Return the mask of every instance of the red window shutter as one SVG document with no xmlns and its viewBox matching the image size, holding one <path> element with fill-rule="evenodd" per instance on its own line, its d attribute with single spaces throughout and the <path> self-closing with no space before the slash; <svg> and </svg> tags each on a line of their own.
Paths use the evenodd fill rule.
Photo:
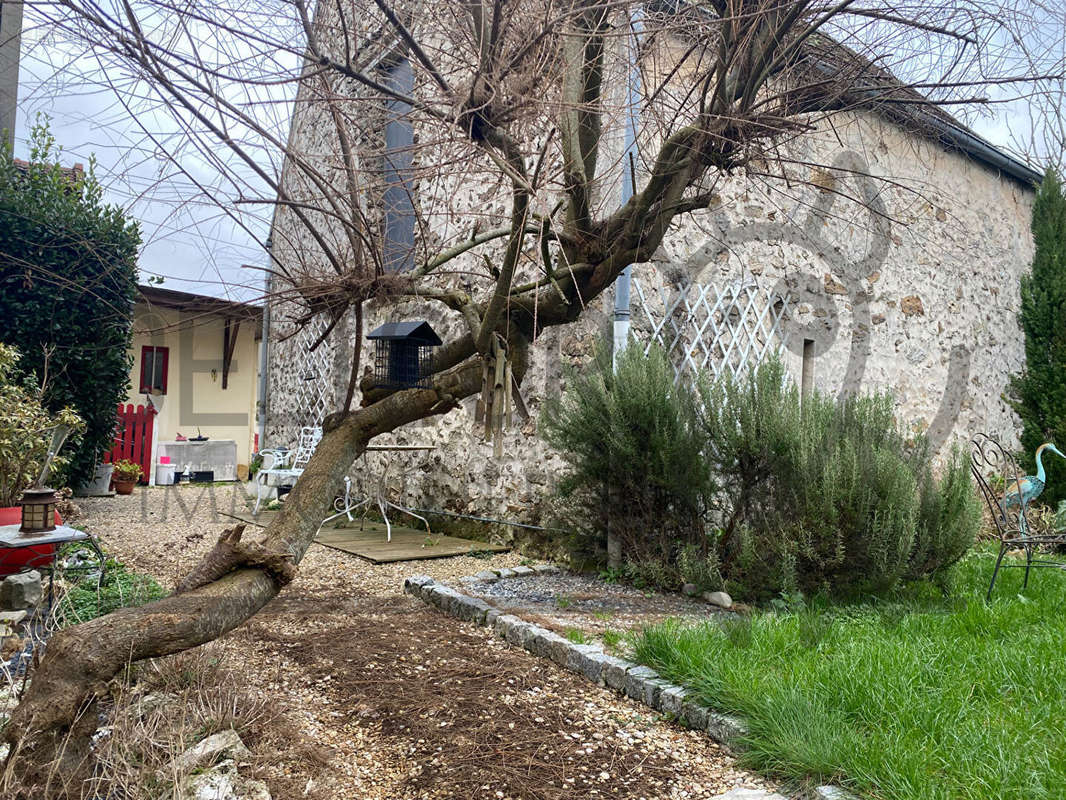
<svg viewBox="0 0 1066 800">
<path fill-rule="evenodd" d="M 139 391 L 140 394 L 146 394 L 150 392 L 150 377 L 149 372 L 150 364 L 153 360 L 154 352 L 154 348 L 150 346 L 142 346 Z"/>
</svg>

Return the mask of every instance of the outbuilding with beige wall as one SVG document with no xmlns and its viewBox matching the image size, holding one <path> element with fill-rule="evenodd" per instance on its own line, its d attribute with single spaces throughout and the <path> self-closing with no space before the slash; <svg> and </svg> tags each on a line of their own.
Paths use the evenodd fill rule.
<svg viewBox="0 0 1066 800">
<path fill-rule="evenodd" d="M 157 454 L 166 452 L 168 443 L 203 435 L 213 443 L 235 442 L 234 470 L 238 477 L 246 478 L 249 464 L 257 446 L 255 430 L 262 309 L 256 306 L 142 284 L 134 312 L 129 403 L 153 406 L 156 412 L 154 430 L 153 473 L 159 462 Z M 229 479 L 229 474 L 220 474 L 216 479 Z"/>
</svg>

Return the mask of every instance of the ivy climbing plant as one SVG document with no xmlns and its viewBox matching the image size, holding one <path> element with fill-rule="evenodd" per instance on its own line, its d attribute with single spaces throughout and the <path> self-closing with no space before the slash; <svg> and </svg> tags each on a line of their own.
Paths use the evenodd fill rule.
<svg viewBox="0 0 1066 800">
<path fill-rule="evenodd" d="M 131 365 L 129 351 L 137 279 L 136 261 L 140 240 L 139 226 L 118 207 L 104 203 L 92 160 L 87 171 L 62 167 L 61 152 L 45 123 L 38 122 L 32 132 L 29 162 L 16 160 L 10 148 L 0 148 L 0 320 L 0 342 L 15 346 L 21 354 L 19 370 L 37 383 L 44 406 L 52 412 L 71 407 L 86 424 L 85 432 L 66 454 L 65 481 L 73 485 L 88 479 L 99 457 L 112 446 L 117 404 L 126 398 Z"/>
</svg>

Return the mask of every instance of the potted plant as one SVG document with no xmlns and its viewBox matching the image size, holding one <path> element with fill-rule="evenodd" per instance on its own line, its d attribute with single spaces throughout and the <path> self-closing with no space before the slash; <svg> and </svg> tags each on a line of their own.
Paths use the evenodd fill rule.
<svg viewBox="0 0 1066 800">
<path fill-rule="evenodd" d="M 112 463 L 107 463 L 97 462 L 92 478 L 77 488 L 76 494 L 79 496 L 98 497 L 107 495 L 111 484 L 113 467 Z"/>
<path fill-rule="evenodd" d="M 115 462 L 112 474 L 112 479 L 117 493 L 123 495 L 128 495 L 132 493 L 134 486 L 141 477 L 143 473 L 140 465 L 126 459 Z"/>
</svg>

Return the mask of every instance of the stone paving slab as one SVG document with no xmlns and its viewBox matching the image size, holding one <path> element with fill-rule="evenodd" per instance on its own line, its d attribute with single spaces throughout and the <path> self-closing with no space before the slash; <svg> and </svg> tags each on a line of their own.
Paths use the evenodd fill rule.
<svg viewBox="0 0 1066 800">
<path fill-rule="evenodd" d="M 717 795 L 710 800 L 789 800 L 781 794 L 761 789 L 735 788 L 723 794 Z"/>
</svg>

